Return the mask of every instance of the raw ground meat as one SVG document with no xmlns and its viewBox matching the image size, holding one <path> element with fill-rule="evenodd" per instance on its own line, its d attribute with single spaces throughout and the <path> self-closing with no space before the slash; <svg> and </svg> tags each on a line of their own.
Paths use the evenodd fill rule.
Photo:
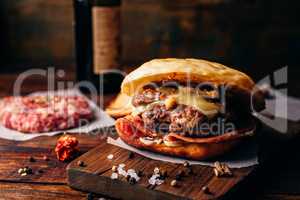
<svg viewBox="0 0 300 200">
<path fill-rule="evenodd" d="M 54 131 L 63 130 L 71 128 L 76 127 L 91 120 L 93 117 L 93 112 L 88 103 L 84 97 L 76 96 L 55 96 L 36 96 L 14 97 L 6 97 L 1 100 L 0 105 L 0 121 L 2 125 L 8 128 L 27 133 L 37 133 Z"/>
</svg>

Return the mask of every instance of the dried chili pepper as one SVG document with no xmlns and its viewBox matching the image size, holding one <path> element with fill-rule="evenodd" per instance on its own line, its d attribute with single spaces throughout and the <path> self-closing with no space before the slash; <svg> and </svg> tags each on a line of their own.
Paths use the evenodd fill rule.
<svg viewBox="0 0 300 200">
<path fill-rule="evenodd" d="M 75 156 L 78 151 L 78 141 L 76 137 L 69 135 L 65 134 L 58 139 L 57 142 L 55 149 L 55 150 L 57 157 L 58 160 L 63 161 L 69 160 Z"/>
</svg>

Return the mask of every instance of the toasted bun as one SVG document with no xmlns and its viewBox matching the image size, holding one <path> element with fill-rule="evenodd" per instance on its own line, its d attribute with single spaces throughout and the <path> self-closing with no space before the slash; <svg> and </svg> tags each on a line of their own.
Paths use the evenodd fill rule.
<svg viewBox="0 0 300 200">
<path fill-rule="evenodd" d="M 115 118 L 123 117 L 124 116 L 128 115 L 132 112 L 132 108 L 131 99 L 128 95 L 121 93 L 119 93 L 115 99 L 109 104 L 105 110 L 106 113 Z"/>
<path fill-rule="evenodd" d="M 224 154 L 231 150 L 243 140 L 243 139 L 252 135 L 256 125 L 251 124 L 247 130 L 241 130 L 237 132 L 232 132 L 223 134 L 223 135 L 205 138 L 185 138 L 181 136 L 174 134 L 170 134 L 171 137 L 175 137 L 182 142 L 182 145 L 173 147 L 168 146 L 163 143 L 158 144 L 158 143 L 151 144 L 146 145 L 139 140 L 140 137 L 147 136 L 147 134 L 137 129 L 132 122 L 131 116 L 127 116 L 117 120 L 115 126 L 118 133 L 121 139 L 128 144 L 137 148 L 151 151 L 167 155 L 181 157 L 189 159 L 197 160 L 201 160 L 206 159 Z M 251 134 L 249 134 L 249 130 L 251 130 Z"/>
<path fill-rule="evenodd" d="M 152 82 L 159 82 L 163 80 L 170 80 L 174 81 L 185 82 L 189 80 L 192 82 L 209 82 L 214 83 L 218 85 L 224 84 L 238 88 L 238 89 L 246 91 L 250 93 L 254 86 L 254 83 L 250 77 L 245 74 L 241 72 L 225 66 L 221 64 L 204 60 L 198 59 L 181 59 L 170 58 L 166 59 L 155 59 L 147 62 L 126 76 L 122 83 L 121 88 L 121 92 L 130 96 L 131 96 L 141 87 Z"/>
<path fill-rule="evenodd" d="M 228 93 L 235 98 L 238 105 L 245 110 L 259 111 L 265 108 L 264 94 L 254 86 L 254 83 L 250 77 L 243 73 L 218 63 L 208 61 L 199 59 L 181 59 L 169 58 L 167 59 L 154 59 L 144 64 L 126 76 L 121 85 L 121 92 L 113 102 L 107 107 L 106 112 L 113 117 L 121 117 L 130 114 L 132 110 L 131 98 L 138 89 L 151 82 L 159 82 L 163 80 L 172 80 L 181 82 L 185 82 L 189 79 L 194 82 L 211 82 L 217 84 L 226 84 Z"/>
</svg>

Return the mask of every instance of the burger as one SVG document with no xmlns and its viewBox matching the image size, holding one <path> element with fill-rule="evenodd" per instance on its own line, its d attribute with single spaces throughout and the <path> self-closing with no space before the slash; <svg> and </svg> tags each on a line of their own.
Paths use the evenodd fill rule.
<svg viewBox="0 0 300 200">
<path fill-rule="evenodd" d="M 253 111 L 257 112 L 264 109 L 265 103 L 263 95 L 256 87 L 252 79 L 244 73 L 215 62 L 197 59 L 181 59 L 170 58 L 166 59 L 154 59 L 144 64 L 126 76 L 123 81 L 121 87 L 121 94 L 127 96 L 130 100 L 130 112 L 126 113 L 127 115 L 117 119 L 115 125 L 119 137 L 126 143 L 137 148 L 173 156 L 196 160 L 201 160 L 221 155 L 229 151 L 246 139 L 254 135 L 256 128 L 256 122 L 251 113 Z"/>
</svg>

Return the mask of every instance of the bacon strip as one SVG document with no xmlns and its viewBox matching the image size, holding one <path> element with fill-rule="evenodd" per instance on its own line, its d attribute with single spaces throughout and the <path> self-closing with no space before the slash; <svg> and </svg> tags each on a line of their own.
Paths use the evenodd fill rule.
<svg viewBox="0 0 300 200">
<path fill-rule="evenodd" d="M 169 139 L 174 140 L 172 141 L 180 140 L 189 143 L 216 143 L 224 141 L 233 140 L 252 135 L 255 129 L 255 125 L 253 125 L 249 128 L 245 129 L 240 129 L 220 135 L 216 136 L 201 138 L 195 138 L 183 136 L 179 135 L 175 133 L 169 133 L 168 135 Z M 153 133 L 143 127 L 141 119 L 135 118 L 131 116 L 127 116 L 127 117 L 119 119 L 116 122 L 116 127 L 119 131 L 117 132 L 121 133 L 121 138 L 127 140 L 137 139 L 141 137 L 153 136 Z"/>
<path fill-rule="evenodd" d="M 130 115 L 129 115 L 124 118 L 131 122 L 132 126 L 133 126 L 138 130 L 144 133 L 144 134 L 142 135 L 151 137 L 157 134 L 153 132 L 153 131 L 146 128 L 145 128 L 143 120 L 138 116 L 134 116 L 134 117 Z"/>
</svg>

